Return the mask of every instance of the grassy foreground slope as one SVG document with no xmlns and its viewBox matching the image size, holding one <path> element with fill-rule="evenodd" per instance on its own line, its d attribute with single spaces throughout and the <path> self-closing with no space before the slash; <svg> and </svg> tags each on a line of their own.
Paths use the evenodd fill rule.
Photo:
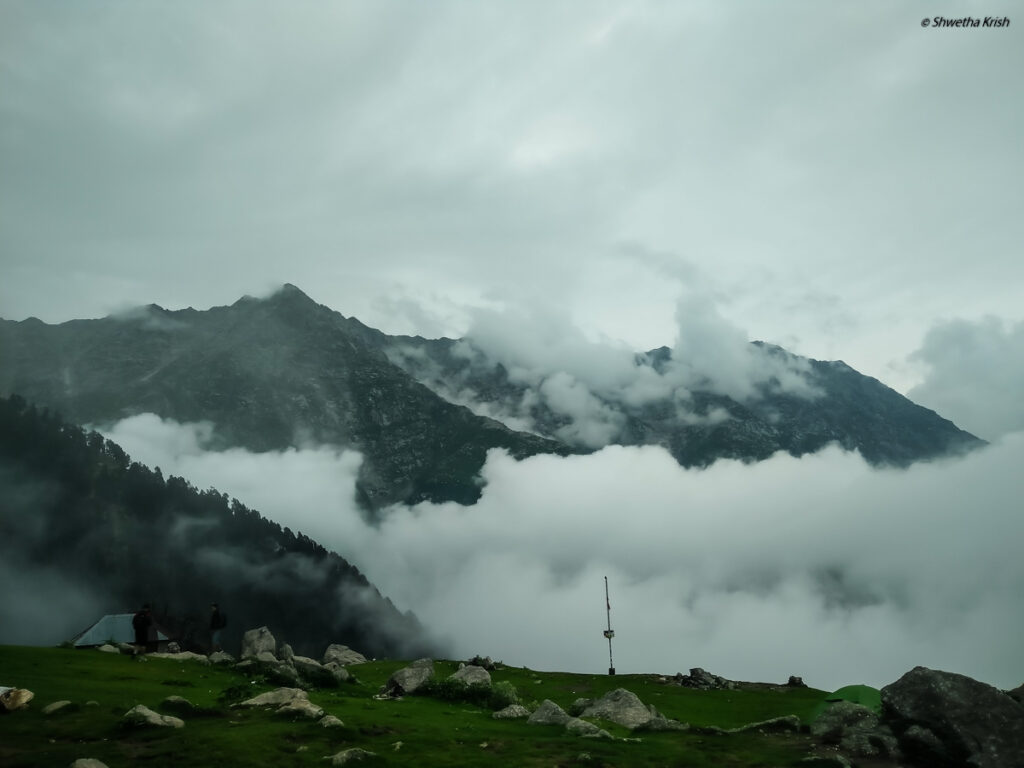
<svg viewBox="0 0 1024 768">
<path fill-rule="evenodd" d="M 324 765 L 323 758 L 353 746 L 377 753 L 371 765 L 434 766 L 795 766 L 810 753 L 811 742 L 806 734 L 749 733 L 718 735 L 697 732 L 637 733 L 638 741 L 581 739 L 556 726 L 534 726 L 522 721 L 495 721 L 490 710 L 463 703 L 415 696 L 396 701 L 372 698 L 389 676 L 406 662 L 381 660 L 351 668 L 358 680 L 338 688 L 310 690 L 310 700 L 344 721 L 344 728 L 325 729 L 313 721 L 284 719 L 268 711 L 230 708 L 231 702 L 279 687 L 265 679 L 228 668 L 155 658 L 140 661 L 127 656 L 66 649 L 0 646 L 0 685 L 27 688 L 36 695 L 28 708 L 0 717 L 0 765 L 9 767 L 66 766 L 78 758 L 93 757 L 110 766 L 303 766 Z M 715 726 L 726 729 L 791 713 L 808 722 L 823 693 L 812 689 L 773 687 L 735 691 L 698 691 L 661 684 L 651 675 L 604 676 L 541 672 L 500 666 L 492 675 L 494 682 L 509 681 L 527 706 L 550 698 L 567 710 L 577 697 L 595 697 L 620 686 L 632 691 L 667 716 L 697 726 Z M 136 703 L 185 719 L 184 729 L 123 727 L 121 717 Z M 187 698 L 198 710 L 185 715 L 162 708 L 161 703 L 172 694 Z M 72 706 L 48 716 L 41 712 L 48 703 L 70 699 Z M 437 662 L 439 679 L 456 670 L 455 662 Z M 601 722 L 616 737 L 634 737 L 624 728 Z"/>
</svg>

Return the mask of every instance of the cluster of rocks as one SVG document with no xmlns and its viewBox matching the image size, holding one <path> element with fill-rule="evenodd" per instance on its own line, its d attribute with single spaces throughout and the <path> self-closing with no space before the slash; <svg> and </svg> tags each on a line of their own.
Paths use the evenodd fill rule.
<svg viewBox="0 0 1024 768">
<path fill-rule="evenodd" d="M 613 739 L 612 734 L 585 718 L 610 721 L 634 731 L 679 731 L 688 729 L 689 725 L 663 717 L 653 706 L 646 705 L 632 692 L 620 688 L 609 692 L 598 699 L 578 698 L 567 712 L 549 698 L 545 700 L 532 712 L 520 705 L 512 705 L 493 714 L 494 719 L 526 718 L 530 725 L 554 725 L 564 727 L 567 732 L 584 738 Z"/>
<path fill-rule="evenodd" d="M 736 682 L 724 678 L 710 673 L 701 668 L 691 668 L 689 676 L 678 673 L 670 678 L 660 678 L 659 681 L 667 684 L 702 690 L 734 690 L 738 687 Z"/>
<path fill-rule="evenodd" d="M 810 727 L 813 736 L 853 757 L 891 759 L 902 764 L 932 768 L 1024 768 L 1024 709 L 1019 698 L 962 675 L 917 667 L 881 690 L 882 710 L 880 715 L 866 707 L 848 701 L 832 702 Z"/>
<path fill-rule="evenodd" d="M 367 662 L 366 657 L 345 645 L 335 644 L 329 645 L 320 660 L 297 655 L 287 643 L 279 643 L 266 626 L 247 631 L 242 638 L 242 661 L 234 665 L 238 668 L 258 670 L 277 682 L 299 688 L 318 687 L 335 687 L 350 680 L 351 675 L 347 667 Z M 236 663 L 231 655 L 218 651 L 208 658 L 213 663 Z"/>
</svg>

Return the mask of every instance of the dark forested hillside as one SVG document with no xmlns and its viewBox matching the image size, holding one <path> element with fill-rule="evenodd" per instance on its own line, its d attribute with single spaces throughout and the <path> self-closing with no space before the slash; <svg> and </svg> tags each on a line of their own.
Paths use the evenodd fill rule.
<svg viewBox="0 0 1024 768">
<path fill-rule="evenodd" d="M 234 646 L 245 629 L 266 624 L 300 653 L 320 654 L 328 642 L 346 643 L 370 655 L 410 656 L 430 651 L 416 617 L 399 612 L 355 567 L 302 534 L 283 528 L 214 489 L 200 491 L 180 477 L 163 478 L 160 471 L 132 461 L 116 443 L 63 422 L 58 416 L 15 396 L 0 400 L 0 555 L 5 583 L 0 602 L 0 616 L 10 622 L 26 620 L 54 602 L 54 584 L 91 594 L 97 613 L 131 611 L 144 602 L 152 603 L 161 621 L 189 642 L 204 644 L 208 603 L 218 601 L 230 617 L 225 640 Z M 68 635 L 82 628 L 69 615 Z M 6 632 L 0 625 L 0 643 Z"/>
</svg>

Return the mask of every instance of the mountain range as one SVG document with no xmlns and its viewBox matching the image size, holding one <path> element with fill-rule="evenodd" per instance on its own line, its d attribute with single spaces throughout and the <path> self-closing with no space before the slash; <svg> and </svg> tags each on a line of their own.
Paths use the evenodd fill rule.
<svg viewBox="0 0 1024 768">
<path fill-rule="evenodd" d="M 757 372 L 744 392 L 733 391 L 689 365 L 685 354 L 665 347 L 635 354 L 626 373 L 647 386 L 645 391 L 592 387 L 560 371 L 527 374 L 471 338 L 456 340 L 387 335 L 313 301 L 295 286 L 287 285 L 265 299 L 244 297 L 230 306 L 170 311 L 154 305 L 100 319 L 47 324 L 35 319 L 0 322 L 0 395 L 19 395 L 78 424 L 103 425 L 146 411 L 181 422 L 213 422 L 213 449 L 240 446 L 258 452 L 312 444 L 331 444 L 358 449 L 363 457 L 356 489 L 359 504 L 369 513 L 394 503 L 443 502 L 473 503 L 481 493 L 479 474 L 489 449 L 503 449 L 518 459 L 544 453 L 564 455 L 589 452 L 607 444 L 663 446 L 683 467 L 704 466 L 723 458 L 759 461 L 780 450 L 801 456 L 833 442 L 860 453 L 872 464 L 901 466 L 984 445 L 981 440 L 844 363 L 810 360 L 765 343 L 751 342 L 741 355 Z"/>
</svg>

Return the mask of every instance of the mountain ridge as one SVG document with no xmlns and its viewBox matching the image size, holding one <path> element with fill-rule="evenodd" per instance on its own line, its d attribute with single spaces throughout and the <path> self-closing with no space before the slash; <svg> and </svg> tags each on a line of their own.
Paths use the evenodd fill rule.
<svg viewBox="0 0 1024 768">
<path fill-rule="evenodd" d="M 232 304 L 203 310 L 167 310 L 153 304 L 113 316 L 50 325 L 37 320 L 0 321 L 0 395 L 18 394 L 77 423 L 108 424 L 145 411 L 181 422 L 213 421 L 215 449 L 239 446 L 259 452 L 322 442 L 359 450 L 364 458 L 356 488 L 359 504 L 371 513 L 393 503 L 446 502 L 473 504 L 481 494 L 480 472 L 489 449 L 504 449 L 517 459 L 539 454 L 588 453 L 604 444 L 661 445 L 685 467 L 703 467 L 720 458 L 760 461 L 781 449 L 800 456 L 834 442 L 875 464 L 900 466 L 983 445 L 981 440 L 843 363 L 808 360 L 762 342 L 752 342 L 740 354 L 760 371 L 748 397 L 714 391 L 715 382 L 667 347 L 636 354 L 631 373 L 661 387 L 675 387 L 672 398 L 599 390 L 557 372 L 530 382 L 469 340 L 388 335 L 316 302 L 290 283 L 266 298 L 242 297 Z M 584 401 L 604 422 L 573 411 Z"/>
</svg>

